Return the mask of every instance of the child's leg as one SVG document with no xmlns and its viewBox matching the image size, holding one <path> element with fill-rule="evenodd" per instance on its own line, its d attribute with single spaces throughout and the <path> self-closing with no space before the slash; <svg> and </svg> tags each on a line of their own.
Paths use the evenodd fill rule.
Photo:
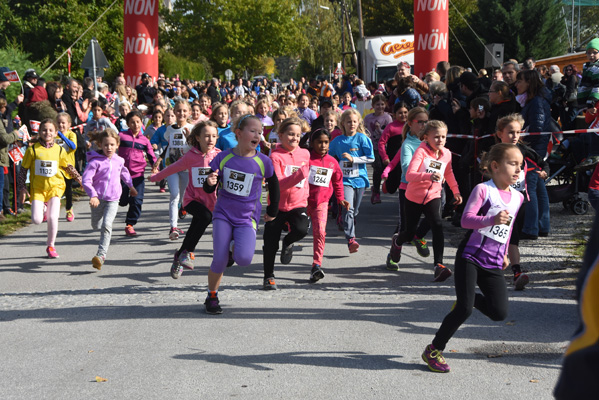
<svg viewBox="0 0 599 400">
<path fill-rule="evenodd" d="M 185 250 L 189 252 L 193 252 L 197 244 L 204 233 L 207 227 L 212 222 L 212 213 L 202 204 L 196 201 L 192 201 L 185 206 L 186 211 L 192 215 L 193 217 L 186 235 L 180 248 L 179 253 Z"/>
<path fill-rule="evenodd" d="M 134 197 L 130 197 L 129 202 L 129 209 L 127 213 L 126 220 L 126 225 L 135 225 L 140 217 L 142 208 L 145 186 L 144 176 L 133 178 L 133 184 L 135 188 L 138 192 L 138 195 Z"/>
<path fill-rule="evenodd" d="M 66 186 L 64 196 L 65 194 L 66 200 L 65 205 L 65 209 L 68 210 L 72 209 L 73 205 L 72 196 L 72 179 L 66 179 L 65 177 L 65 182 Z"/>
<path fill-rule="evenodd" d="M 97 255 L 100 256 L 106 257 L 108 248 L 110 243 L 112 231 L 112 225 L 117 213 L 118 209 L 118 205 L 116 201 L 108 201 L 100 200 L 100 206 L 97 208 L 103 207 L 103 215 L 101 228 L 100 235 L 100 241 L 98 249 Z"/>
<path fill-rule="evenodd" d="M 373 164 L 372 163 L 373 171 L 373 179 L 372 192 L 376 194 L 380 194 L 381 175 L 383 170 L 382 164 L 382 160 L 381 159 L 378 151 L 374 151 L 375 156 L 375 160 Z"/>
<path fill-rule="evenodd" d="M 54 247 L 58 229 L 58 223 L 60 208 L 60 197 L 53 197 L 48 200 L 47 205 L 47 215 L 48 229 L 47 246 Z"/>
<path fill-rule="evenodd" d="M 282 245 L 286 247 L 304 238 L 307 234 L 309 226 L 309 221 L 306 208 L 299 208 L 291 210 L 288 214 L 287 219 L 288 223 L 289 221 L 290 230 L 288 234 L 284 237 Z"/>
<path fill-rule="evenodd" d="M 255 252 L 256 242 L 256 230 L 251 226 L 245 226 L 241 227 L 235 227 L 233 231 L 233 239 L 235 242 L 233 254 L 233 258 L 239 266 L 246 266 L 251 264 Z M 227 254 L 227 262 L 228 260 L 228 252 Z"/>
<path fill-rule="evenodd" d="M 433 246 L 434 264 L 443 264 L 444 244 L 444 236 L 440 212 L 441 208 L 441 199 L 437 198 L 432 200 L 424 205 L 423 210 L 424 210 L 424 214 L 431 228 L 433 235 Z"/>
<path fill-rule="evenodd" d="M 189 180 L 189 175 L 187 170 L 183 171 L 181 171 L 176 174 L 179 176 L 179 190 L 180 196 L 179 196 L 181 204 L 183 201 L 183 196 L 187 187 Z"/>
<path fill-rule="evenodd" d="M 93 230 L 98 230 L 102 227 L 104 215 L 104 212 L 107 202 L 100 200 L 98 207 L 92 208 L 94 207 L 90 207 L 91 215 L 91 226 Z"/>
<path fill-rule="evenodd" d="M 454 278 L 457 299 L 453 309 L 444 319 L 432 342 L 433 346 L 437 349 L 443 351 L 447 343 L 459 328 L 469 317 L 475 304 L 476 288 L 478 273 L 477 266 L 461 257 L 461 249 L 459 249 L 456 257 Z"/>
<path fill-rule="evenodd" d="M 289 212 L 283 212 L 279 211 L 276 218 L 274 220 L 265 223 L 264 227 L 263 242 L 264 240 L 263 255 L 264 278 L 274 277 L 274 266 L 277 250 L 278 252 L 280 238 L 284 224 L 288 221 Z M 235 245 L 237 246 L 237 241 Z"/>
<path fill-rule="evenodd" d="M 42 223 L 44 214 L 44 202 L 40 200 L 33 200 L 31 203 L 31 212 L 32 222 L 34 225 L 38 225 Z"/>
<path fill-rule="evenodd" d="M 485 315 L 494 321 L 502 321 L 507 317 L 508 307 L 508 300 L 507 287 L 502 269 L 490 269 L 478 267 L 478 285 L 482 293 L 476 295 L 474 306 Z"/>
<path fill-rule="evenodd" d="M 229 247 L 230 243 L 233 238 L 233 226 L 229 224 L 226 220 L 216 219 L 213 222 L 213 258 L 208 275 L 208 279 L 209 291 L 217 291 L 229 258 Z"/>
<path fill-rule="evenodd" d="M 119 206 L 123 207 L 129 205 L 130 201 L 130 197 L 129 188 L 125 183 L 121 181 L 122 192 L 121 196 L 119 200 Z"/>
<path fill-rule="evenodd" d="M 359 213 L 359 209 L 365 189 L 366 188 L 354 188 L 350 186 L 344 186 L 344 194 L 345 200 L 349 202 L 351 207 L 347 210 L 343 207 L 341 207 L 344 230 L 345 236 L 348 240 L 355 237 L 355 226 L 356 218 Z"/>
<path fill-rule="evenodd" d="M 322 265 L 322 261 L 325 245 L 326 230 L 328 207 L 328 203 L 324 202 L 314 207 L 308 207 L 308 214 L 310 215 L 312 223 L 313 241 L 313 262 L 318 265 Z"/>
<path fill-rule="evenodd" d="M 403 243 L 412 241 L 418 225 L 424 206 L 420 204 L 411 201 L 405 198 L 405 230 L 401 231 L 398 236 L 396 243 L 397 246 L 401 246 Z"/>
<path fill-rule="evenodd" d="M 168 183 L 170 199 L 169 202 L 169 219 L 171 227 L 177 227 L 178 217 L 178 205 L 180 196 L 179 173 L 174 174 L 170 175 L 166 178 Z"/>
</svg>

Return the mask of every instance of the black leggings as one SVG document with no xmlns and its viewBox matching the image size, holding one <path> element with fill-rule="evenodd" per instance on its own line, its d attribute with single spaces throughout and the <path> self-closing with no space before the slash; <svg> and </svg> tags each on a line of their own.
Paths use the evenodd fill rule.
<svg viewBox="0 0 599 400">
<path fill-rule="evenodd" d="M 378 151 L 374 151 L 375 156 L 375 160 L 372 165 L 373 169 L 373 180 L 372 189 L 371 189 L 373 193 L 380 194 L 381 177 L 383 170 L 383 166 L 382 161 L 379 155 Z"/>
<path fill-rule="evenodd" d="M 193 216 L 192 220 L 179 251 L 179 253 L 186 249 L 189 253 L 195 251 L 196 246 L 203 235 L 207 227 L 212 222 L 212 212 L 204 205 L 196 201 L 192 201 L 185 205 L 185 210 Z"/>
<path fill-rule="evenodd" d="M 289 233 L 283 238 L 283 246 L 288 246 L 300 240 L 306 236 L 309 226 L 309 221 L 306 208 L 298 208 L 285 212 L 279 211 L 277 217 L 272 221 L 265 223 L 263 239 L 264 243 L 263 255 L 264 273 L 264 277 L 274 277 L 274 266 L 276 254 L 279 248 L 279 242 L 284 225 L 289 222 Z"/>
<path fill-rule="evenodd" d="M 469 260 L 461 258 L 463 247 L 458 250 L 456 258 L 454 276 L 457 300 L 454 308 L 444 319 L 432 343 L 435 348 L 443 351 L 447 343 L 459 328 L 470 316 L 474 307 L 494 321 L 502 321 L 507 317 L 508 307 L 508 300 L 506 284 L 502 269 L 495 268 L 491 269 L 483 268 Z M 476 293 L 477 284 L 482 293 Z"/>
<path fill-rule="evenodd" d="M 72 209 L 73 205 L 72 186 L 72 179 L 69 179 L 65 178 L 65 182 L 66 186 L 64 194 L 66 198 L 65 209 L 68 210 Z"/>
<path fill-rule="evenodd" d="M 399 233 L 397 244 L 401 246 L 404 243 L 412 241 L 418 228 L 420 217 L 423 212 L 432 232 L 433 240 L 433 244 L 434 264 L 443 264 L 444 242 L 444 237 L 440 212 L 441 202 L 441 198 L 436 198 L 425 204 L 421 204 L 415 203 L 405 198 L 406 230 Z"/>
</svg>

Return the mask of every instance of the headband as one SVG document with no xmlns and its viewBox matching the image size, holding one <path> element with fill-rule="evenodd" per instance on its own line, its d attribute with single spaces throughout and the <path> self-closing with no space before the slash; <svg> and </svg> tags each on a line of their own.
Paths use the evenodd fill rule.
<svg viewBox="0 0 599 400">
<path fill-rule="evenodd" d="M 240 129 L 240 126 L 241 124 L 246 118 L 254 116 L 250 114 L 247 114 L 245 115 L 239 120 L 237 126 L 238 124 L 237 129 Z"/>
</svg>

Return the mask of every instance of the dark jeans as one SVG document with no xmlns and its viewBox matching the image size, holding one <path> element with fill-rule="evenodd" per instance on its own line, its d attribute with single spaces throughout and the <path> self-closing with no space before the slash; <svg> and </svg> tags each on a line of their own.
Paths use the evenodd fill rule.
<svg viewBox="0 0 599 400">
<path fill-rule="evenodd" d="M 197 244 L 203 235 L 207 227 L 212 222 L 212 212 L 207 207 L 200 203 L 195 201 L 192 201 L 185 206 L 185 210 L 193 216 L 193 217 L 180 249 L 179 252 L 186 250 L 189 252 L 194 252 Z"/>
<path fill-rule="evenodd" d="M 277 217 L 272 221 L 265 223 L 263 239 L 264 243 L 263 255 L 264 273 L 264 277 L 274 277 L 274 266 L 276 254 L 279 248 L 279 241 L 285 223 L 289 222 L 289 233 L 283 238 L 283 246 L 285 247 L 298 241 L 305 237 L 308 231 L 309 225 L 309 221 L 306 208 L 298 208 L 285 212 L 279 211 Z"/>
<path fill-rule="evenodd" d="M 125 221 L 127 225 L 135 225 L 140 217 L 142 208 L 145 185 L 144 175 L 132 179 L 133 185 L 138 192 L 137 196 L 133 197 L 129 195 L 129 188 L 121 181 L 122 189 L 122 194 L 118 204 L 121 206 L 129 206 Z"/>
<path fill-rule="evenodd" d="M 444 243 L 444 237 L 440 212 L 441 204 L 441 198 L 436 198 L 425 204 L 418 204 L 406 199 L 405 203 L 406 223 L 406 227 L 405 231 L 400 232 L 397 242 L 398 245 L 412 241 L 417 231 L 420 218 L 423 212 L 432 231 L 433 241 L 434 264 L 443 263 Z"/>
<path fill-rule="evenodd" d="M 482 268 L 474 263 L 461 257 L 463 247 L 458 250 L 455 263 L 454 276 L 457 300 L 454 308 L 444 319 L 432 343 L 435 348 L 443 351 L 447 343 L 459 328 L 470 316 L 474 307 L 494 321 L 502 321 L 507 317 L 508 307 L 508 300 L 506 282 L 503 274 L 503 270 Z M 476 293 L 477 284 L 482 293 Z"/>
</svg>

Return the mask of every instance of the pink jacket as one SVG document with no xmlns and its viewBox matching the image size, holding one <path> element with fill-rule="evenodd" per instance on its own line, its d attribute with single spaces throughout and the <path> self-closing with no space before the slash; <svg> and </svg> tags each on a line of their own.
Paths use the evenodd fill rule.
<svg viewBox="0 0 599 400">
<path fill-rule="evenodd" d="M 328 202 L 334 190 L 338 202 L 344 200 L 343 177 L 339 162 L 333 157 L 327 154 L 323 157 L 311 151 L 309 165 L 311 166 L 328 168 L 333 170 L 330 184 L 327 187 L 309 184 L 309 193 L 308 204 L 315 207 L 324 202 Z"/>
<path fill-rule="evenodd" d="M 291 152 L 285 150 L 282 146 L 278 146 L 275 150 L 272 151 L 270 157 L 273 163 L 275 173 L 279 181 L 280 193 L 280 197 L 279 210 L 285 212 L 289 211 L 293 209 L 306 207 L 309 193 L 308 181 L 310 156 L 309 150 L 298 148 Z M 291 167 L 299 167 L 298 171 L 292 172 Z M 295 186 L 301 184 L 301 187 Z"/>
<path fill-rule="evenodd" d="M 407 199 L 415 203 L 425 204 L 436 198 L 440 198 L 442 188 L 443 180 L 435 182 L 431 181 L 432 172 L 427 172 L 424 163 L 425 159 L 429 158 L 445 164 L 444 178 L 448 183 L 454 195 L 459 193 L 458 185 L 453 173 L 451 163 L 451 152 L 446 148 L 442 149 L 438 158 L 435 156 L 434 152 L 428 143 L 422 142 L 415 152 L 406 172 L 406 178 L 408 183 L 405 195 Z"/>
<path fill-rule="evenodd" d="M 378 150 L 380 157 L 382 161 L 389 160 L 389 157 L 386 152 L 386 145 L 389 139 L 390 138 L 402 134 L 403 128 L 405 123 L 397 121 L 393 121 L 393 122 L 387 125 L 384 129 L 378 144 Z"/>
<path fill-rule="evenodd" d="M 203 190 L 203 182 L 211 168 L 209 164 L 221 150 L 215 148 L 207 154 L 202 153 L 198 148 L 193 148 L 181 157 L 181 158 L 158 173 L 150 177 L 151 182 L 156 182 L 166 178 L 168 176 L 181 171 L 188 170 L 189 178 L 189 182 L 184 194 L 183 203 L 184 207 L 192 201 L 196 201 L 202 204 L 212 212 L 215 206 L 217 197 L 216 191 L 209 194 Z"/>
</svg>

